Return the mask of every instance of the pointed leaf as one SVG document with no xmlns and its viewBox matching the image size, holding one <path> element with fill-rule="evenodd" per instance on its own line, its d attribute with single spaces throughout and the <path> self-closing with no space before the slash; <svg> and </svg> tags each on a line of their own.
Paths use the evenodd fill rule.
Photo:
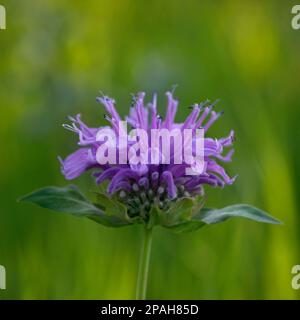
<svg viewBox="0 0 300 320">
<path fill-rule="evenodd" d="M 246 204 L 238 204 L 219 209 L 211 209 L 205 208 L 201 209 L 198 213 L 193 215 L 191 219 L 183 221 L 178 221 L 178 223 L 171 225 L 163 225 L 168 229 L 177 233 L 184 233 L 194 231 L 206 225 L 208 225 L 222 222 L 234 217 L 240 217 L 245 218 L 256 221 L 261 222 L 273 224 L 281 224 L 281 222 L 268 214 L 262 210 L 251 206 Z"/>
<path fill-rule="evenodd" d="M 104 225 L 114 227 L 122 226 L 129 224 L 117 217 L 113 216 L 106 215 L 104 211 L 89 201 L 79 190 L 76 186 L 68 186 L 64 188 L 50 186 L 35 191 L 21 198 L 20 201 L 32 202 L 44 208 L 50 209 L 54 211 L 68 213 L 78 217 L 86 217 Z"/>
<path fill-rule="evenodd" d="M 268 214 L 262 210 L 252 206 L 245 204 L 238 204 L 219 209 L 209 209 L 205 208 L 201 210 L 198 214 L 193 217 L 193 220 L 200 220 L 207 224 L 213 224 L 221 222 L 233 217 L 240 217 L 245 218 L 259 222 L 274 224 L 281 224 L 281 222 Z"/>
</svg>

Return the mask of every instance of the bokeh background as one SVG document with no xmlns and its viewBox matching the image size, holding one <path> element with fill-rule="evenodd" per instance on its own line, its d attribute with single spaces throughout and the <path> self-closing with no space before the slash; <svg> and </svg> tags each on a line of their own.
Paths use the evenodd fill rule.
<svg viewBox="0 0 300 320">
<path fill-rule="evenodd" d="M 299 127 L 300 105 L 300 32 L 291 28 L 291 11 L 294 1 L 229 0 L 225 1 L 154 1 L 122 0 L 118 1 L 80 0 L 1 0 L 7 11 L 7 31 L 0 30 L 0 127 L 1 141 L 0 172 L 0 263 L 7 269 L 7 291 L 0 290 L 0 299 L 134 299 L 138 258 L 142 235 L 139 227 L 119 229 L 107 229 L 90 221 L 48 211 L 29 204 L 17 203 L 18 197 L 44 185 L 67 185 L 60 173 L 57 155 L 65 156 L 76 148 L 76 136 L 60 127 L 66 121 L 66 117 L 80 112 L 87 123 L 95 126 L 103 124 L 103 108 L 94 101 L 99 89 L 116 98 L 121 115 L 127 114 L 130 103 L 130 93 L 143 90 L 150 94 L 158 91 L 161 111 L 165 102 L 164 92 L 177 83 L 176 96 L 180 101 L 178 122 L 188 114 L 188 105 L 206 99 L 222 98 L 217 108 L 226 112 L 209 133 L 213 136 L 226 135 L 233 127 L 237 136 L 234 161 L 226 167 L 231 175 L 240 174 L 235 184 L 222 190 L 207 188 L 208 205 L 218 207 L 236 203 L 250 203 L 264 209 L 285 222 L 284 226 L 265 225 L 237 219 L 187 235 L 175 235 L 159 228 L 155 229 L 149 281 L 148 297 L 154 299 L 300 299 L 300 292 L 291 288 L 291 266 L 300 263 L 300 222 L 298 209 L 300 204 Z M 74 182 L 87 191 L 96 188 L 88 174 Z"/>
</svg>

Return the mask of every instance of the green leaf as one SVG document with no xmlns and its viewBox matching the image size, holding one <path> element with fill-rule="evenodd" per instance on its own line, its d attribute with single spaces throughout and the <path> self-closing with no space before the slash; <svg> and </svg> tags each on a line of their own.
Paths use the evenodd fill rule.
<svg viewBox="0 0 300 320">
<path fill-rule="evenodd" d="M 167 229 L 176 233 L 185 233 L 197 230 L 205 225 L 205 223 L 201 221 L 197 220 L 192 220 L 192 214 L 195 207 L 199 209 L 201 204 L 197 199 L 197 201 L 190 198 L 182 198 L 174 203 L 170 208 L 165 214 L 165 218 L 161 220 L 161 224 Z"/>
<path fill-rule="evenodd" d="M 57 212 L 62 212 L 71 214 L 78 217 L 86 217 L 106 226 L 115 227 L 124 226 L 130 223 L 127 221 L 123 220 L 119 217 L 111 215 L 107 215 L 99 206 L 95 205 L 88 200 L 79 190 L 76 186 L 68 186 L 64 188 L 50 186 L 34 191 L 18 200 L 23 201 L 34 203 L 44 208 L 50 209 Z"/>
<path fill-rule="evenodd" d="M 173 204 L 171 206 L 167 211 L 166 214 L 166 224 L 169 225 L 175 224 L 179 222 L 190 220 L 192 215 L 192 209 L 194 205 L 194 202 L 192 198 L 188 198 L 186 197 L 180 199 Z"/>
<path fill-rule="evenodd" d="M 176 233 L 180 234 L 181 233 L 186 233 L 190 232 L 195 231 L 206 225 L 204 222 L 196 220 L 190 220 L 188 221 L 184 221 L 168 226 L 165 225 L 164 227 L 173 232 Z"/>
<path fill-rule="evenodd" d="M 240 217 L 245 218 L 259 222 L 274 224 L 281 224 L 281 222 L 268 214 L 262 210 L 252 206 L 245 204 L 238 204 L 230 206 L 220 209 L 206 209 L 208 208 L 203 209 L 197 214 L 193 218 L 193 220 L 199 220 L 207 224 L 213 224 L 222 222 L 230 218 L 236 217 Z"/>
<path fill-rule="evenodd" d="M 185 222 L 191 218 L 192 214 L 192 210 L 194 203 L 191 198 L 182 198 L 178 200 L 171 203 L 169 209 L 165 211 L 156 206 L 153 206 L 150 211 L 149 216 L 150 218 L 147 224 L 148 228 L 150 228 L 156 225 L 160 225 L 167 228 L 171 228 L 176 225 Z"/>
<path fill-rule="evenodd" d="M 114 198 L 112 198 L 107 195 L 103 193 L 96 193 L 97 201 L 96 205 L 104 210 L 106 214 L 110 216 L 114 216 L 118 217 L 122 220 L 129 221 L 130 219 L 127 213 L 127 209 L 126 206 Z"/>
<path fill-rule="evenodd" d="M 207 225 L 219 223 L 231 218 L 236 217 L 240 217 L 245 218 L 256 221 L 261 222 L 273 224 L 281 224 L 281 222 L 268 214 L 262 210 L 259 209 L 246 204 L 239 204 L 226 207 L 222 209 L 214 209 L 204 208 L 199 211 L 199 209 L 195 214 L 195 208 L 197 208 L 197 202 L 192 209 L 193 214 L 190 219 L 187 215 L 185 219 L 174 220 L 173 223 L 166 223 L 162 226 L 176 233 L 185 233 L 195 231 Z"/>
</svg>

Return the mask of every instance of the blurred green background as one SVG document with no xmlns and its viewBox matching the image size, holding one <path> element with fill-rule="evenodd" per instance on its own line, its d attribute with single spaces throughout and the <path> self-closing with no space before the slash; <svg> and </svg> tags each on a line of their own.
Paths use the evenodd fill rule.
<svg viewBox="0 0 300 320">
<path fill-rule="evenodd" d="M 285 222 L 284 226 L 265 225 L 243 220 L 234 220 L 190 234 L 175 235 L 159 228 L 155 229 L 149 281 L 148 297 L 154 299 L 300 299 L 300 292 L 291 288 L 291 266 L 300 263 L 300 223 L 298 209 L 300 204 L 299 129 L 300 103 L 300 32 L 291 28 L 291 8 L 297 1 L 230 0 L 226 1 L 145 1 L 131 0 L 109 1 L 89 0 L 85 1 L 49 0 L 1 0 L 7 11 L 7 30 L 0 30 L 0 130 L 2 143 L 0 162 L 0 263 L 7 269 L 7 291 L 0 290 L 0 299 L 130 299 L 134 297 L 138 259 L 142 233 L 140 228 L 107 229 L 90 221 L 53 213 L 31 205 L 15 202 L 18 197 L 44 185 L 67 185 L 60 173 L 57 155 L 65 156 L 76 149 L 76 136 L 60 127 L 68 115 L 82 113 L 84 121 L 94 126 L 103 124 L 103 108 L 94 101 L 100 90 L 115 97 L 121 114 L 126 114 L 130 104 L 130 93 L 142 90 L 150 94 L 157 90 L 160 96 L 160 107 L 162 111 L 165 103 L 164 92 L 177 83 L 176 96 L 180 101 L 178 122 L 188 114 L 187 105 L 206 99 L 222 98 L 216 109 L 225 110 L 225 114 L 209 132 L 213 136 L 226 135 L 231 128 L 235 129 L 236 137 L 234 161 L 226 167 L 231 175 L 240 174 L 235 184 L 222 190 L 207 188 L 208 205 L 217 207 L 244 202 L 259 206 Z M 89 174 L 74 182 L 87 190 L 95 188 Z"/>
</svg>

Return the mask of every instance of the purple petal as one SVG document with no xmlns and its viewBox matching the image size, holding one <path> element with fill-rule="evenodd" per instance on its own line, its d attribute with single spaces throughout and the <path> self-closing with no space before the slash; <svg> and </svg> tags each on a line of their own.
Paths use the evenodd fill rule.
<svg viewBox="0 0 300 320">
<path fill-rule="evenodd" d="M 110 168 L 102 172 L 96 180 L 96 183 L 99 184 L 106 180 L 106 179 L 110 179 L 111 178 L 119 171 L 120 171 L 120 168 L 118 167 L 114 167 Z"/>
<path fill-rule="evenodd" d="M 165 181 L 167 184 L 168 196 L 170 199 L 174 199 L 177 195 L 177 189 L 175 185 L 172 173 L 169 171 L 164 171 L 162 175 L 162 181 Z"/>
<path fill-rule="evenodd" d="M 113 191 L 119 183 L 119 182 L 124 180 L 127 181 L 131 179 L 137 180 L 139 177 L 139 175 L 135 172 L 130 169 L 122 169 L 115 175 L 114 175 L 109 185 L 108 189 L 108 193 L 112 193 Z"/>
<path fill-rule="evenodd" d="M 166 95 L 168 99 L 168 102 L 166 115 L 163 127 L 170 129 L 172 129 L 171 128 L 173 124 L 177 109 L 178 101 L 174 99 L 172 94 L 171 92 L 167 92 Z"/>
<path fill-rule="evenodd" d="M 98 165 L 96 161 L 93 157 L 91 153 L 91 150 L 86 148 L 81 148 L 76 151 L 70 155 L 64 160 L 63 161 L 60 157 L 59 159 L 61 163 L 61 170 L 63 174 L 67 180 L 71 180 L 79 176 L 84 172 L 93 167 L 97 167 Z"/>
</svg>

